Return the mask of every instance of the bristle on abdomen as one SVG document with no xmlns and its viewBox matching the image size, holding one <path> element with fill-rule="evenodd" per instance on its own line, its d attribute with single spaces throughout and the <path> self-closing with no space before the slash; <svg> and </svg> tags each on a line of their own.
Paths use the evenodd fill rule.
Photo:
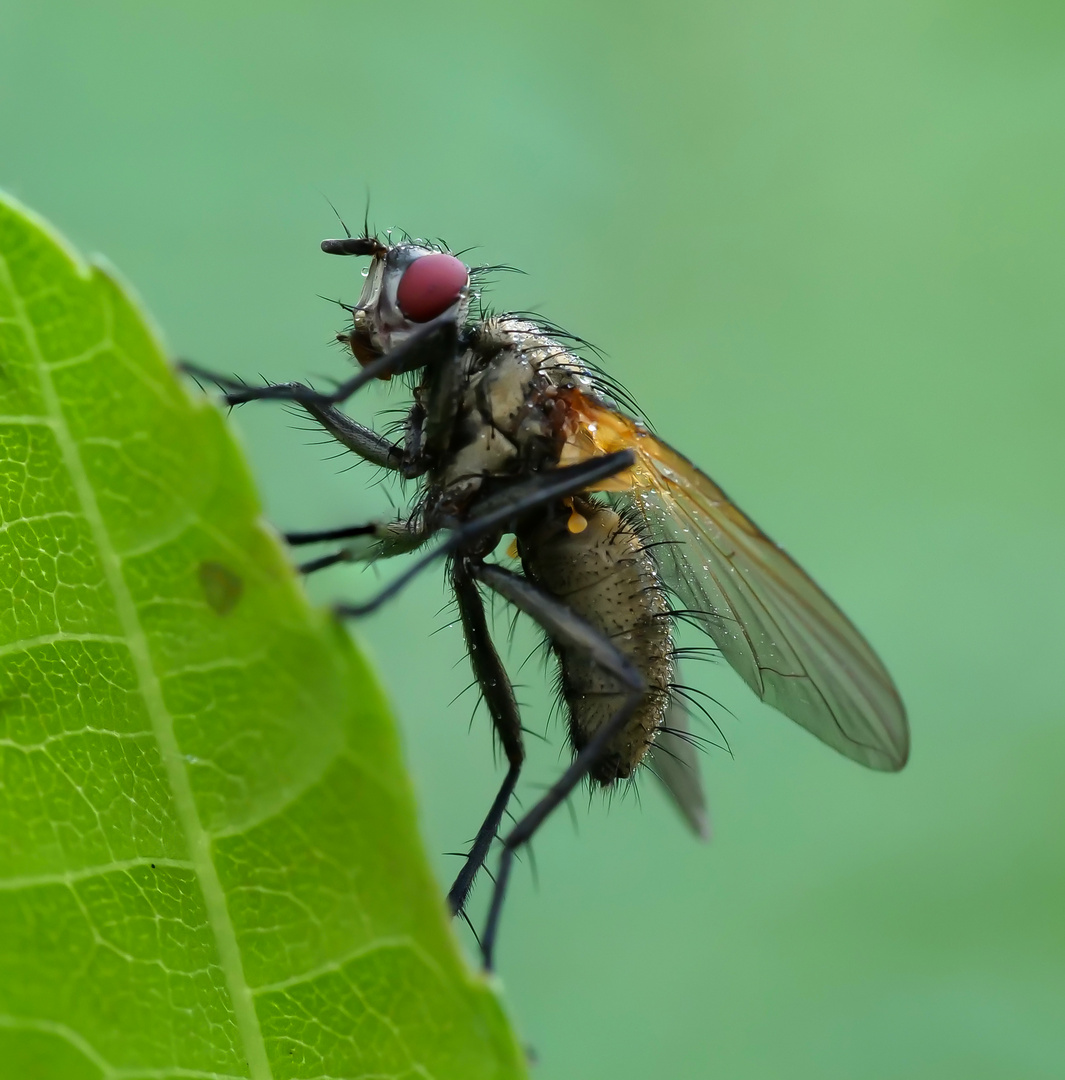
<svg viewBox="0 0 1065 1080">
<path fill-rule="evenodd" d="M 631 776 L 650 748 L 663 721 L 670 698 L 674 671 L 672 627 L 669 603 L 651 553 L 633 525 L 611 507 L 578 497 L 552 508 L 548 514 L 519 533 L 518 543 L 526 575 L 547 592 L 563 601 L 570 610 L 604 634 L 641 671 L 649 689 L 630 721 L 589 773 L 602 786 Z M 568 709 L 571 744 L 579 752 L 623 704 L 626 696 L 618 681 L 578 649 L 552 642 L 560 667 L 562 695 Z"/>
</svg>

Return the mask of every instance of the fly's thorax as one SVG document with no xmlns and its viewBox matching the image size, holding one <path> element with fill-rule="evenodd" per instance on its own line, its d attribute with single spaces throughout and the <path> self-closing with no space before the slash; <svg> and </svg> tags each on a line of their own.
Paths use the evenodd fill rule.
<svg viewBox="0 0 1065 1080">
<path fill-rule="evenodd" d="M 441 490 L 445 504 L 460 505 L 475 494 L 487 479 L 525 474 L 557 466 L 564 442 L 567 407 L 560 392 L 556 370 L 548 361 L 562 346 L 537 332 L 531 323 L 502 319 L 488 319 L 470 333 L 467 350 L 458 360 L 462 373 L 462 390 L 447 458 L 433 475 Z"/>
<path fill-rule="evenodd" d="M 487 354 L 503 351 L 513 351 L 523 356 L 557 390 L 564 389 L 590 391 L 594 384 L 584 360 L 550 333 L 530 320 L 518 316 L 505 314 L 486 319 L 475 328 L 474 337 L 477 347 Z"/>
<path fill-rule="evenodd" d="M 668 709 L 674 672 L 674 649 L 670 606 L 653 556 L 634 525 L 611 507 L 578 497 L 561 504 L 519 532 L 518 543 L 526 575 L 547 592 L 561 600 L 576 615 L 605 635 L 640 671 L 649 689 L 630 721 L 592 771 L 593 779 L 604 785 L 631 776 L 652 745 Z M 562 693 L 569 711 L 570 738 L 575 749 L 579 751 L 625 702 L 625 692 L 617 679 L 579 650 L 553 643 L 560 667 Z"/>
</svg>

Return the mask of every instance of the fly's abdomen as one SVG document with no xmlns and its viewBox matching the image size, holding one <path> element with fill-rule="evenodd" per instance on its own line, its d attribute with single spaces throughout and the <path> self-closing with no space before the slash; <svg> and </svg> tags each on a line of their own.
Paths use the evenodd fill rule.
<svg viewBox="0 0 1065 1080">
<path fill-rule="evenodd" d="M 521 531 L 518 540 L 525 571 L 531 580 L 605 635 L 641 671 L 649 689 L 632 718 L 591 771 L 591 776 L 604 786 L 631 775 L 650 748 L 667 710 L 673 673 L 673 645 L 669 603 L 661 584 L 653 557 L 632 525 L 610 507 L 578 498 L 555 508 L 548 517 Z M 578 752 L 624 703 L 625 694 L 620 682 L 579 650 L 551 642 L 560 664 L 561 690 L 568 709 L 571 742 Z"/>
</svg>

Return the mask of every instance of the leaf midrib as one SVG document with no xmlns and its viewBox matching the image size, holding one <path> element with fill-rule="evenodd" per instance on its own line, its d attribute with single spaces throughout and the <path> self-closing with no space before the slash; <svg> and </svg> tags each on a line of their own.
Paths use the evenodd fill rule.
<svg viewBox="0 0 1065 1080">
<path fill-rule="evenodd" d="M 42 398 L 80 506 L 99 553 L 105 577 L 114 598 L 119 619 L 171 789 L 176 812 L 189 849 L 193 869 L 203 896 L 208 920 L 218 948 L 220 964 L 229 992 L 251 1080 L 273 1080 L 251 990 L 245 978 L 239 947 L 217 870 L 211 857 L 211 838 L 200 819 L 174 731 L 173 718 L 166 707 L 151 659 L 147 639 L 121 570 L 122 561 L 110 538 L 74 438 L 70 430 L 35 331 L 5 258 L 0 254 L 0 266 L 16 311 L 16 318 L 36 362 Z M 92 277 L 75 264 L 78 273 L 90 288 Z M 108 323 L 112 315 L 108 298 L 101 295 Z"/>
</svg>

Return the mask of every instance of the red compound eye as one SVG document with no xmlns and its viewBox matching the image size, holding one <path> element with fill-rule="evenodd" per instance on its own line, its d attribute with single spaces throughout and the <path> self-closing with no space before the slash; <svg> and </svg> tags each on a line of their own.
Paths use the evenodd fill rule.
<svg viewBox="0 0 1065 1080">
<path fill-rule="evenodd" d="M 468 272 L 466 267 L 457 257 L 441 252 L 435 252 L 415 259 L 404 272 L 397 289 L 397 302 L 402 313 L 413 322 L 422 323 L 430 321 L 440 315 L 455 303 L 468 282 Z"/>
</svg>

